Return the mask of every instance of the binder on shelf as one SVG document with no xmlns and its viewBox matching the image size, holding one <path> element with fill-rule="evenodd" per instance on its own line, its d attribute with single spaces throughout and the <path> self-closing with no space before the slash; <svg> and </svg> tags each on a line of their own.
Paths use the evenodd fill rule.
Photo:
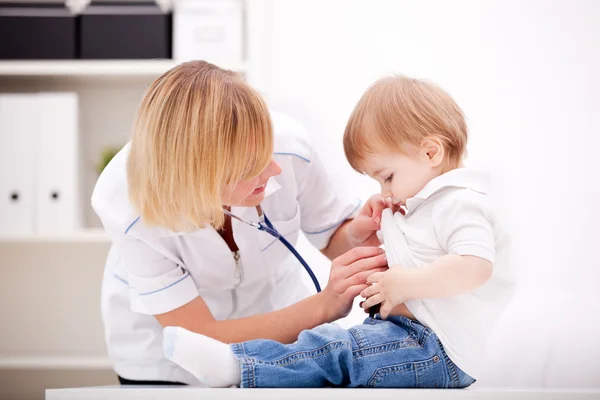
<svg viewBox="0 0 600 400">
<path fill-rule="evenodd" d="M 79 54 L 81 59 L 171 59 L 171 34 L 172 14 L 161 9 L 154 1 L 133 1 L 123 2 L 94 0 L 81 12 L 79 30 Z"/>
<path fill-rule="evenodd" d="M 173 23 L 173 58 L 178 61 L 184 61 L 200 59 L 215 63 L 237 63 L 243 61 L 243 34 L 244 30 L 243 5 L 242 0 L 176 0 L 174 4 Z"/>
<path fill-rule="evenodd" d="M 77 32 L 77 17 L 65 6 L 64 1 L 55 0 L 51 3 L 47 1 L 23 2 L 8 2 L 4 0 L 0 0 L 0 59 L 7 60 L 38 60 L 43 59 L 52 60 L 77 58 L 76 48 Z"/>
<path fill-rule="evenodd" d="M 37 123 L 36 115 L 37 107 L 37 100 L 36 95 L 28 94 L 0 94 L 0 233 L 17 234 L 30 234 L 34 232 L 36 199 L 35 194 L 35 179 L 36 165 L 35 154 Z"/>
<path fill-rule="evenodd" d="M 79 190 L 79 161 L 78 108 L 78 101 L 76 93 L 38 93 L 39 127 L 37 134 L 38 150 L 37 155 L 36 194 L 36 212 L 37 218 L 36 229 L 37 233 L 46 234 L 72 232 L 81 228 L 81 208 Z"/>
</svg>

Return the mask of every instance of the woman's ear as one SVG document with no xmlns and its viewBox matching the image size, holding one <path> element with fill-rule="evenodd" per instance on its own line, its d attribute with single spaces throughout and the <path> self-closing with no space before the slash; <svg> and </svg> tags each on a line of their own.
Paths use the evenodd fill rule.
<svg viewBox="0 0 600 400">
<path fill-rule="evenodd" d="M 437 137 L 428 137 L 422 142 L 421 155 L 423 160 L 429 163 L 434 167 L 440 166 L 443 162 L 445 158 L 445 150 L 441 140 Z"/>
</svg>

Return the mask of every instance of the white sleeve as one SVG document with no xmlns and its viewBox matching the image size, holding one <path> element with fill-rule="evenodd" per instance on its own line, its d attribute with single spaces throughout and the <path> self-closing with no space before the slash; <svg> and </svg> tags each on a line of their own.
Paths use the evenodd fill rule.
<svg viewBox="0 0 600 400">
<path fill-rule="evenodd" d="M 361 203 L 360 199 L 346 196 L 342 188 L 338 187 L 321 162 L 317 153 L 313 151 L 310 161 L 298 166 L 304 170 L 304 175 L 299 182 L 298 193 L 298 201 L 301 213 L 301 228 L 310 242 L 318 249 L 322 249 L 327 246 L 331 237 L 342 223 L 350 218 L 354 218 L 360 210 Z M 298 159 L 293 161 L 298 164 L 304 162 Z"/>
<path fill-rule="evenodd" d="M 132 311 L 148 315 L 155 315 L 168 312 L 187 304 L 199 295 L 194 281 L 186 267 L 168 258 L 151 246 L 138 238 L 106 229 L 113 240 L 113 244 L 118 252 L 127 271 L 131 307 Z"/>
<path fill-rule="evenodd" d="M 494 217 L 491 208 L 487 206 L 484 194 L 469 193 L 465 195 L 453 195 L 449 198 L 443 199 L 440 207 L 434 209 L 433 214 L 434 228 L 436 236 L 441 246 L 450 254 L 477 256 L 494 263 L 495 257 L 495 236 L 493 223 Z"/>
</svg>

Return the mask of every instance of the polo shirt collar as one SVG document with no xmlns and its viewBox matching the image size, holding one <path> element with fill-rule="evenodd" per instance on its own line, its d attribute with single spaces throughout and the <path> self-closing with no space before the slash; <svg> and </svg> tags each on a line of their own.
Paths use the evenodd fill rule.
<svg viewBox="0 0 600 400">
<path fill-rule="evenodd" d="M 449 188 L 466 188 L 484 194 L 488 194 L 490 183 L 490 177 L 487 172 L 479 170 L 467 168 L 456 168 L 433 179 L 418 193 L 413 197 L 406 201 L 406 207 L 409 212 L 413 211 L 422 203 L 430 197 L 443 190 Z"/>
</svg>

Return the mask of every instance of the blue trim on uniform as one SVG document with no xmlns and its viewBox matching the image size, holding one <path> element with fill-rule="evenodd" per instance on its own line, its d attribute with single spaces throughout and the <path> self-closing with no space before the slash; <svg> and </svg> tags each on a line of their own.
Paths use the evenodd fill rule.
<svg viewBox="0 0 600 400">
<path fill-rule="evenodd" d="M 138 216 L 126 229 L 124 233 L 127 234 L 130 229 L 137 223 L 140 218 L 140 216 Z"/>
<path fill-rule="evenodd" d="M 296 153 L 282 152 L 274 152 L 274 155 L 286 155 L 295 156 L 309 163 L 311 162 L 310 160 Z"/>
<path fill-rule="evenodd" d="M 140 296 L 144 296 L 154 294 L 161 291 L 165 290 L 173 286 L 187 278 L 191 276 L 190 275 L 188 272 L 187 274 L 178 280 L 171 284 L 167 286 L 160 289 L 155 290 L 150 292 L 142 293 L 137 294 Z"/>
<path fill-rule="evenodd" d="M 343 223 L 345 221 L 361 206 L 362 202 L 360 199 L 356 207 L 344 218 L 339 222 L 332 226 L 327 228 L 320 231 L 312 232 L 308 232 L 304 231 L 305 234 L 313 235 L 316 234 L 320 234 L 328 231 L 337 227 Z"/>
<path fill-rule="evenodd" d="M 121 282 L 127 285 L 128 286 L 129 286 L 129 282 L 127 281 L 115 274 L 113 274 L 114 278 L 115 278 Z"/>
</svg>

